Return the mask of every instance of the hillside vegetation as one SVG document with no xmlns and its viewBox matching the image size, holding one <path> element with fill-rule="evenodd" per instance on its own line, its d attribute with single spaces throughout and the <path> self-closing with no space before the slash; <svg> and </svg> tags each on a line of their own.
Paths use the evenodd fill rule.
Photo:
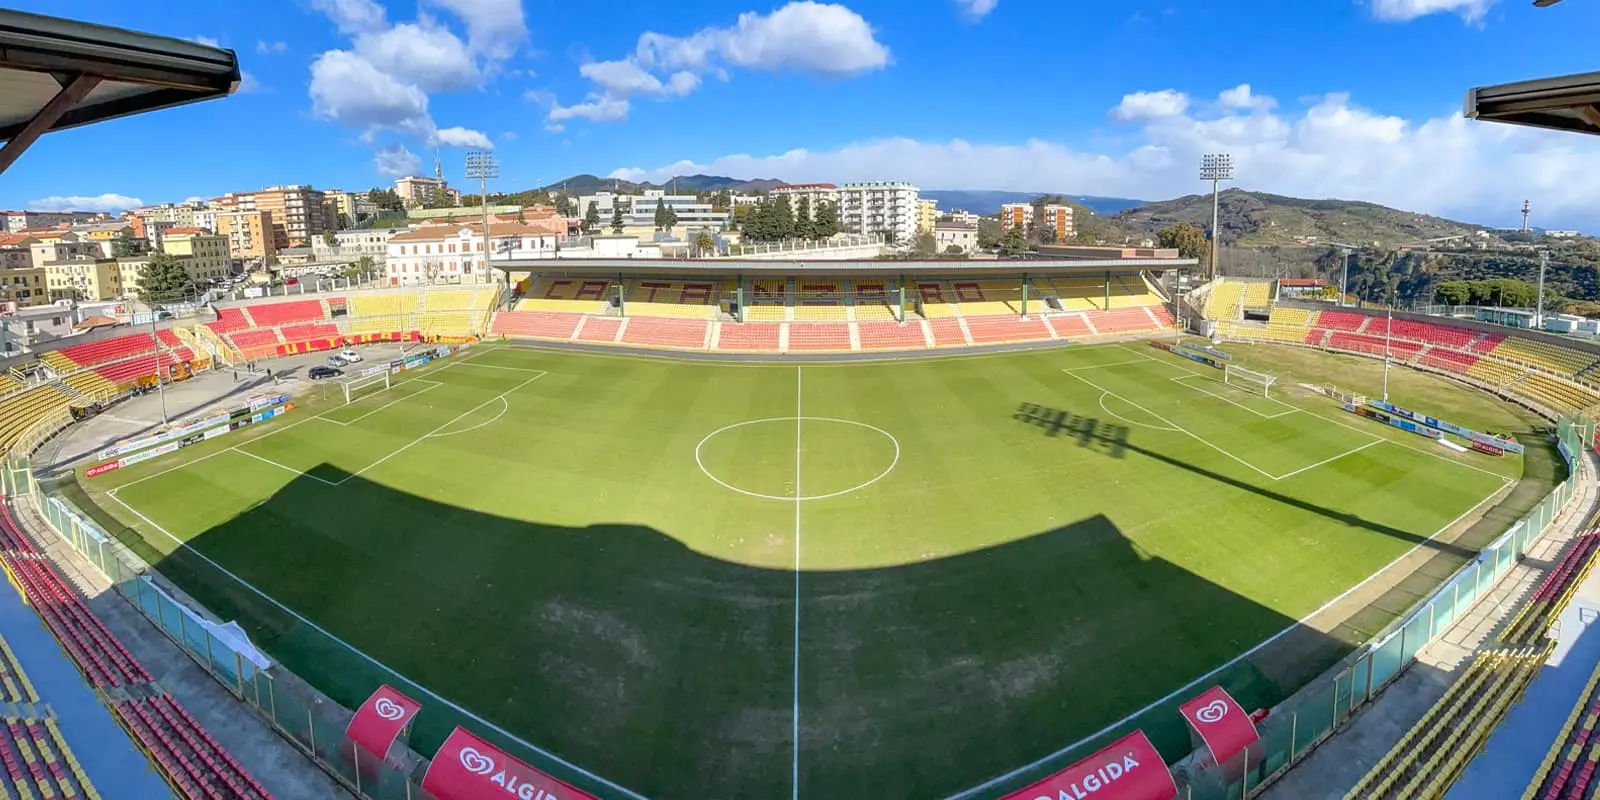
<svg viewBox="0 0 1600 800">
<path fill-rule="evenodd" d="M 1303 199 L 1234 189 L 1222 192 L 1219 199 L 1220 239 L 1225 247 L 1263 247 L 1335 242 L 1366 246 L 1394 247 L 1419 244 L 1445 237 L 1469 236 L 1484 227 L 1360 201 Z M 1211 196 L 1204 194 L 1151 203 L 1113 215 L 1111 222 L 1135 237 L 1154 236 L 1164 227 L 1182 222 L 1209 228 L 1212 214 Z"/>
</svg>

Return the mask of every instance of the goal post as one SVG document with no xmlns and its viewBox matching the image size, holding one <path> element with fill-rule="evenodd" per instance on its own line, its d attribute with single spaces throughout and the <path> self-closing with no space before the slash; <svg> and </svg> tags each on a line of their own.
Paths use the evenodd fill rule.
<svg viewBox="0 0 1600 800">
<path fill-rule="evenodd" d="M 1270 396 L 1270 390 L 1277 380 L 1276 376 L 1261 372 L 1248 369 L 1230 363 L 1224 365 L 1224 380 L 1226 384 L 1238 386 L 1255 393 L 1259 393 L 1265 396 Z"/>
<path fill-rule="evenodd" d="M 352 378 L 341 382 L 346 405 L 367 395 L 380 391 L 386 390 L 391 387 L 391 374 L 387 369 L 375 374 Z"/>
</svg>

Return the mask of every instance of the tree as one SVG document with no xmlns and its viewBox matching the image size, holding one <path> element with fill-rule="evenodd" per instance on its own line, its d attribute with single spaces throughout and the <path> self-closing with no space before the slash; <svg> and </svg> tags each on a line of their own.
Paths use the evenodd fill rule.
<svg viewBox="0 0 1600 800">
<path fill-rule="evenodd" d="M 587 235 L 593 235 L 600 225 L 600 216 L 597 205 L 597 201 L 590 201 L 583 219 L 582 228 L 583 233 Z"/>
<path fill-rule="evenodd" d="M 729 189 L 723 189 L 712 194 L 710 198 L 710 202 L 713 211 L 724 212 L 728 211 L 732 204 L 732 195 Z"/>
<path fill-rule="evenodd" d="M 167 253 L 157 252 L 140 270 L 137 292 L 142 300 L 149 304 L 180 301 L 195 294 L 197 287 L 181 260 Z"/>
<path fill-rule="evenodd" d="M 143 252 L 144 248 L 140 240 L 135 237 L 130 229 L 124 229 L 112 240 L 112 256 L 118 258 L 134 257 Z"/>
<path fill-rule="evenodd" d="M 554 205 L 558 213 L 564 217 L 571 217 L 577 214 L 575 201 L 565 195 L 560 195 L 555 198 Z"/>
<path fill-rule="evenodd" d="M 977 246 L 983 250 L 989 250 L 999 247 L 1004 237 L 999 220 L 988 218 L 980 218 L 978 223 Z"/>
<path fill-rule="evenodd" d="M 809 196 L 800 196 L 795 211 L 795 234 L 798 238 L 807 239 L 816 239 L 815 228 L 810 200 Z"/>
<path fill-rule="evenodd" d="M 812 233 L 815 239 L 827 239 L 839 234 L 839 219 L 837 203 L 823 201 L 818 204 L 813 215 Z"/>
<path fill-rule="evenodd" d="M 919 255 L 933 255 L 937 250 L 937 245 L 935 235 L 930 231 L 925 231 L 916 235 L 913 246 L 913 252 Z"/>
<path fill-rule="evenodd" d="M 1204 261 L 1209 251 L 1203 230 L 1186 222 L 1182 222 L 1162 229 L 1158 233 L 1158 243 L 1161 248 L 1176 248 L 1180 258 L 1194 258 Z"/>
<path fill-rule="evenodd" d="M 714 237 L 707 231 L 701 230 L 696 236 L 693 242 L 693 246 L 697 256 L 702 256 L 707 253 L 714 251 L 716 245 Z"/>
<path fill-rule="evenodd" d="M 677 224 L 677 216 L 675 210 L 663 199 L 658 199 L 655 211 L 653 223 L 658 230 L 669 231 Z"/>
<path fill-rule="evenodd" d="M 332 248 L 336 246 L 337 239 L 334 233 L 330 231 L 325 231 L 322 235 L 322 239 L 325 246 Z"/>
<path fill-rule="evenodd" d="M 515 221 L 520 224 L 526 224 L 526 221 L 523 208 L 519 204 L 515 217 Z"/>
<path fill-rule="evenodd" d="M 611 223 L 611 229 L 613 234 L 621 234 L 625 226 L 625 221 L 624 202 L 621 197 L 613 198 L 613 211 Z"/>
<path fill-rule="evenodd" d="M 961 255 L 965 253 L 964 249 L 959 244 L 951 244 L 944 251 L 946 255 Z"/>
<path fill-rule="evenodd" d="M 790 239 L 796 235 L 796 223 L 794 210 L 787 196 L 779 196 L 773 203 L 773 211 L 774 239 Z"/>
<path fill-rule="evenodd" d="M 1014 226 L 1005 233 L 1000 242 L 999 246 L 1003 255 L 1016 255 L 1028 252 L 1029 246 L 1025 234 L 1020 226 Z"/>
</svg>

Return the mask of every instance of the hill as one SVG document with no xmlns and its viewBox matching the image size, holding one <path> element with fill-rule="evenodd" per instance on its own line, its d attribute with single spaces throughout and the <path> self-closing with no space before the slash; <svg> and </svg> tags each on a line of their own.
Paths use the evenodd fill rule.
<svg viewBox="0 0 1600 800">
<path fill-rule="evenodd" d="M 650 189 L 674 189 L 681 193 L 691 193 L 727 190 L 738 192 L 765 191 L 785 183 L 781 180 L 767 178 L 746 180 L 699 174 L 687 176 L 677 176 L 662 184 L 643 182 L 638 183 L 612 178 L 604 178 L 591 174 L 578 174 L 540 187 L 539 191 L 562 191 L 571 195 L 593 194 L 599 191 L 612 191 L 624 193 L 635 193 Z"/>
<path fill-rule="evenodd" d="M 1314 200 L 1230 189 L 1219 195 L 1219 233 L 1224 245 L 1249 248 L 1335 242 L 1392 247 L 1417 244 L 1446 237 L 1470 236 L 1485 227 L 1365 202 L 1332 199 Z M 1131 232 L 1153 236 L 1162 228 L 1182 221 L 1209 228 L 1212 210 L 1210 195 L 1190 195 L 1172 200 L 1151 203 L 1115 214 L 1110 221 Z"/>
<path fill-rule="evenodd" d="M 920 191 L 920 198 L 936 200 L 941 211 L 961 209 L 980 215 L 991 215 L 999 213 L 1001 206 L 1008 203 L 1031 203 L 1044 193 L 1032 192 L 953 190 L 932 189 Z M 1144 205 L 1144 201 L 1125 198 L 1090 196 L 1064 195 L 1069 200 L 1100 215 L 1111 215 Z"/>
</svg>

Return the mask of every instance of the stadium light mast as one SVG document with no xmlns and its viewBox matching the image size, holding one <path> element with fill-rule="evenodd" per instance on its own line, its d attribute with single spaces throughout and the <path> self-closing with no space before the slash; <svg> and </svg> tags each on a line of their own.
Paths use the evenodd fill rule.
<svg viewBox="0 0 1600 800">
<path fill-rule="evenodd" d="M 1340 242 L 1330 242 L 1343 253 L 1339 291 L 1338 306 L 1342 308 L 1346 303 L 1349 259 L 1353 252 L 1360 247 Z"/>
<path fill-rule="evenodd" d="M 1219 245 L 1219 185 L 1221 181 L 1232 179 L 1232 163 L 1230 154 L 1204 154 L 1201 160 L 1200 179 L 1211 181 L 1213 193 L 1213 216 L 1211 230 L 1210 260 L 1208 280 L 1215 280 L 1217 272 L 1217 252 Z"/>
<path fill-rule="evenodd" d="M 1536 330 L 1543 329 L 1543 315 L 1544 299 L 1543 292 L 1549 259 L 1549 251 L 1542 248 L 1539 252 L 1540 258 L 1540 267 L 1537 285 L 1536 305 L 1534 319 L 1534 326 Z"/>
<path fill-rule="evenodd" d="M 1392 307 L 1386 309 L 1385 347 L 1384 352 L 1384 368 L 1383 375 L 1382 396 L 1385 403 L 1389 402 L 1389 379 L 1391 356 L 1392 328 Z"/>
<path fill-rule="evenodd" d="M 499 177 L 498 165 L 492 152 L 484 150 L 475 150 L 468 153 L 466 157 L 466 178 L 479 180 L 483 230 L 482 250 L 485 275 L 491 279 L 490 270 L 490 232 L 489 207 L 487 193 L 487 180 Z"/>
</svg>

